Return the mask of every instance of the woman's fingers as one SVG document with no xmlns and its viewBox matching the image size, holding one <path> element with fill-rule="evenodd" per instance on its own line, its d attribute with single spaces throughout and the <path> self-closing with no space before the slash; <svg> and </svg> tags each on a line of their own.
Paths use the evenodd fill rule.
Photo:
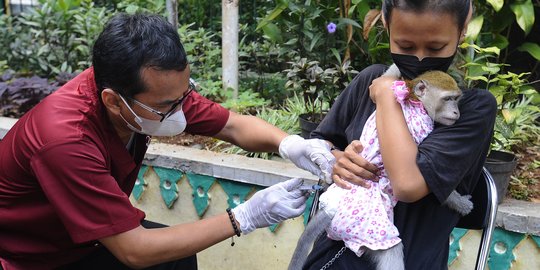
<svg viewBox="0 0 540 270">
<path fill-rule="evenodd" d="M 378 174 L 378 168 L 366 160 L 359 154 L 363 148 L 359 141 L 353 141 L 345 150 L 343 155 L 336 162 L 333 169 L 332 179 L 340 187 L 348 189 L 350 188 L 349 182 L 366 188 L 370 187 L 369 181 L 366 180 L 378 181 L 377 172 Z"/>
</svg>

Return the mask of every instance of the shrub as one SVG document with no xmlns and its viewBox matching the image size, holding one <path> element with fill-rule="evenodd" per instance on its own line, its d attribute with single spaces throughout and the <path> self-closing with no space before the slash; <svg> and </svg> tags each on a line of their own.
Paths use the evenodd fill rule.
<svg viewBox="0 0 540 270">
<path fill-rule="evenodd" d="M 9 67 L 23 74 L 44 76 L 43 77 L 55 76 L 63 72 L 70 73 L 83 70 L 89 66 L 90 62 L 91 47 L 95 39 L 101 30 L 103 23 L 107 20 L 105 8 L 95 8 L 92 0 L 84 0 L 80 1 L 46 1 L 39 7 L 33 8 L 26 12 L 21 13 L 19 17 L 0 16 L 0 43 L 5 48 L 11 48 L 3 51 L 0 55 L 5 51 L 9 51 L 5 58 Z"/>
</svg>

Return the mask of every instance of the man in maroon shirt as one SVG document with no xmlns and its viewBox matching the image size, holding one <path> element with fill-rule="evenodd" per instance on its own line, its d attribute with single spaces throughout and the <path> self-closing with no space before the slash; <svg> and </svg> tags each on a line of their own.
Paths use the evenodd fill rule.
<svg viewBox="0 0 540 270">
<path fill-rule="evenodd" d="M 48 97 L 22 117 L 0 142 L 0 267 L 4 269 L 122 269 L 152 267 L 152 269 L 197 269 L 195 253 L 236 234 L 245 233 L 300 215 L 305 207 L 306 195 L 297 188 L 302 182 L 297 179 L 291 179 L 256 193 L 250 200 L 223 214 L 188 224 L 149 229 L 158 225 L 144 221 L 145 214 L 131 205 L 129 198 L 151 136 L 170 136 L 184 132 L 210 136 L 231 142 L 251 151 L 277 151 L 300 167 L 319 175 L 327 169 L 333 158 L 326 142 L 317 139 L 306 140 L 290 135 L 256 117 L 235 114 L 204 98 L 194 91 L 186 56 L 176 30 L 161 17 L 150 15 L 132 15 L 120 14 L 111 19 L 95 43 L 93 50 L 93 67 L 86 70 Z"/>
</svg>

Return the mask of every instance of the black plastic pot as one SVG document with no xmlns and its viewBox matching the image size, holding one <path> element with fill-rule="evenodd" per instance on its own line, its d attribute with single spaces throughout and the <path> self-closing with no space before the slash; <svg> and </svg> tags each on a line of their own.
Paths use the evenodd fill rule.
<svg viewBox="0 0 540 270">
<path fill-rule="evenodd" d="M 316 129 L 319 123 L 310 121 L 310 114 L 302 114 L 300 115 L 299 116 L 299 123 L 301 130 L 301 137 L 308 139 L 310 138 L 310 135 L 312 131 Z"/>
<path fill-rule="evenodd" d="M 516 156 L 512 153 L 500 151 L 492 150 L 487 157 L 485 164 L 486 169 L 490 172 L 493 177 L 497 189 L 498 197 L 498 203 L 500 204 L 503 200 L 507 192 L 507 191 L 513 170 L 516 168 L 517 162 Z"/>
</svg>

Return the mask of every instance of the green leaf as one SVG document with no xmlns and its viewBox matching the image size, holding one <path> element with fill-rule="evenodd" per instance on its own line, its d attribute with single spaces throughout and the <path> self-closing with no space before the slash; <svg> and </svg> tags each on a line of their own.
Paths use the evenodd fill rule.
<svg viewBox="0 0 540 270">
<path fill-rule="evenodd" d="M 476 81 L 476 80 L 480 80 L 486 82 L 489 80 L 486 77 L 482 76 L 467 76 L 467 80 Z"/>
<path fill-rule="evenodd" d="M 497 117 L 496 119 L 495 128 L 495 132 L 496 132 L 500 133 L 503 137 L 507 139 L 512 137 L 513 135 L 512 131 L 506 122 L 501 117 Z"/>
<path fill-rule="evenodd" d="M 527 43 L 524 43 L 517 48 L 518 50 L 523 52 L 527 52 L 532 56 L 538 61 L 540 61 L 540 45 L 535 43 L 525 42 Z"/>
<path fill-rule="evenodd" d="M 540 104 L 540 94 L 534 94 L 531 100 L 532 105 L 533 104 L 538 104 L 536 105 Z"/>
<path fill-rule="evenodd" d="M 276 25 L 272 23 L 267 23 L 269 24 L 264 25 L 262 29 L 263 29 L 264 34 L 272 41 L 276 43 L 282 43 L 282 38 L 281 31 Z"/>
<path fill-rule="evenodd" d="M 368 2 L 369 1 L 361 1 L 357 4 L 355 5 L 359 6 L 355 9 L 357 9 L 357 13 L 358 15 L 356 17 L 361 19 L 363 23 L 363 19 L 364 20 L 366 15 L 369 11 L 371 8 Z"/>
<path fill-rule="evenodd" d="M 486 48 L 482 48 L 481 47 L 480 52 L 485 53 L 492 53 L 498 55 L 500 55 L 500 51 L 501 49 L 497 47 L 488 47 Z"/>
<path fill-rule="evenodd" d="M 67 70 L 68 64 L 67 62 L 63 62 L 61 66 L 60 70 L 64 72 Z"/>
<path fill-rule="evenodd" d="M 65 3 L 67 2 L 63 0 L 59 0 L 57 3 L 58 8 L 59 6 L 60 11 L 67 11 L 69 7 L 68 3 Z"/>
<path fill-rule="evenodd" d="M 279 5 L 267 16 L 263 19 L 262 18 L 261 22 L 257 25 L 256 30 L 257 31 L 261 29 L 277 17 L 288 7 L 288 3 L 287 3 L 284 1 L 280 1 Z"/>
<path fill-rule="evenodd" d="M 506 87 L 497 85 L 489 88 L 489 90 L 495 97 L 497 101 L 497 104 L 501 104 L 505 93 L 506 93 Z"/>
<path fill-rule="evenodd" d="M 534 11 L 534 7 L 531 0 L 525 0 L 525 1 L 512 4 L 510 6 L 515 15 L 519 26 L 523 29 L 526 35 L 529 33 L 532 28 L 534 24 L 535 16 Z"/>
<path fill-rule="evenodd" d="M 472 20 L 471 21 L 468 26 L 466 35 L 468 39 L 475 40 L 476 40 L 482 28 L 484 19 L 483 15 L 481 15 L 476 17 Z"/>
<path fill-rule="evenodd" d="M 125 11 L 127 12 L 125 13 L 131 14 L 135 14 L 137 12 L 138 8 L 138 6 L 132 4 L 128 6 Z"/>
<path fill-rule="evenodd" d="M 537 94 L 535 88 L 529 85 L 530 86 L 526 86 L 520 87 L 519 91 L 516 93 L 521 94 L 528 96 L 529 95 L 533 95 Z"/>
<path fill-rule="evenodd" d="M 503 6 L 504 4 L 504 0 L 487 0 L 487 1 L 494 9 L 494 10 L 498 12 Z"/>
<path fill-rule="evenodd" d="M 330 49 L 331 51 L 338 61 L 338 63 L 339 63 L 343 62 L 341 61 L 341 57 L 338 51 L 336 50 L 338 49 L 332 48 Z"/>
<path fill-rule="evenodd" d="M 297 38 L 293 38 L 288 41 L 283 44 L 286 45 L 292 45 L 296 43 L 297 41 L 298 43 L 298 39 Z"/>
<path fill-rule="evenodd" d="M 361 26 L 355 21 L 351 19 L 347 18 L 340 18 L 338 21 L 338 26 L 341 25 L 351 25 L 358 28 L 361 28 Z"/>
<path fill-rule="evenodd" d="M 477 45 L 465 42 L 461 44 L 458 46 L 462 49 L 472 48 L 476 51 L 479 51 L 481 48 Z"/>
<path fill-rule="evenodd" d="M 491 43 L 491 45 L 500 49 L 504 49 L 508 46 L 509 42 L 507 38 L 504 36 L 499 34 L 495 34 L 494 38 Z"/>
<path fill-rule="evenodd" d="M 36 55 L 39 56 L 43 55 L 46 51 L 48 53 L 50 49 L 48 44 L 44 44 L 46 45 L 40 47 L 38 50 L 38 51 Z"/>
<path fill-rule="evenodd" d="M 500 71 L 500 67 L 495 65 L 489 65 L 481 67 L 482 69 L 483 70 L 489 73 L 490 74 L 496 74 Z"/>
<path fill-rule="evenodd" d="M 522 108 L 515 108 L 513 109 L 502 109 L 501 112 L 506 123 L 511 123 L 515 122 L 516 118 L 517 118 L 521 115 L 522 111 Z"/>
<path fill-rule="evenodd" d="M 314 47 L 315 47 L 317 43 L 321 38 L 323 34 L 321 33 L 317 33 L 313 38 L 311 41 L 310 45 L 308 49 L 308 51 L 312 51 Z"/>
</svg>

